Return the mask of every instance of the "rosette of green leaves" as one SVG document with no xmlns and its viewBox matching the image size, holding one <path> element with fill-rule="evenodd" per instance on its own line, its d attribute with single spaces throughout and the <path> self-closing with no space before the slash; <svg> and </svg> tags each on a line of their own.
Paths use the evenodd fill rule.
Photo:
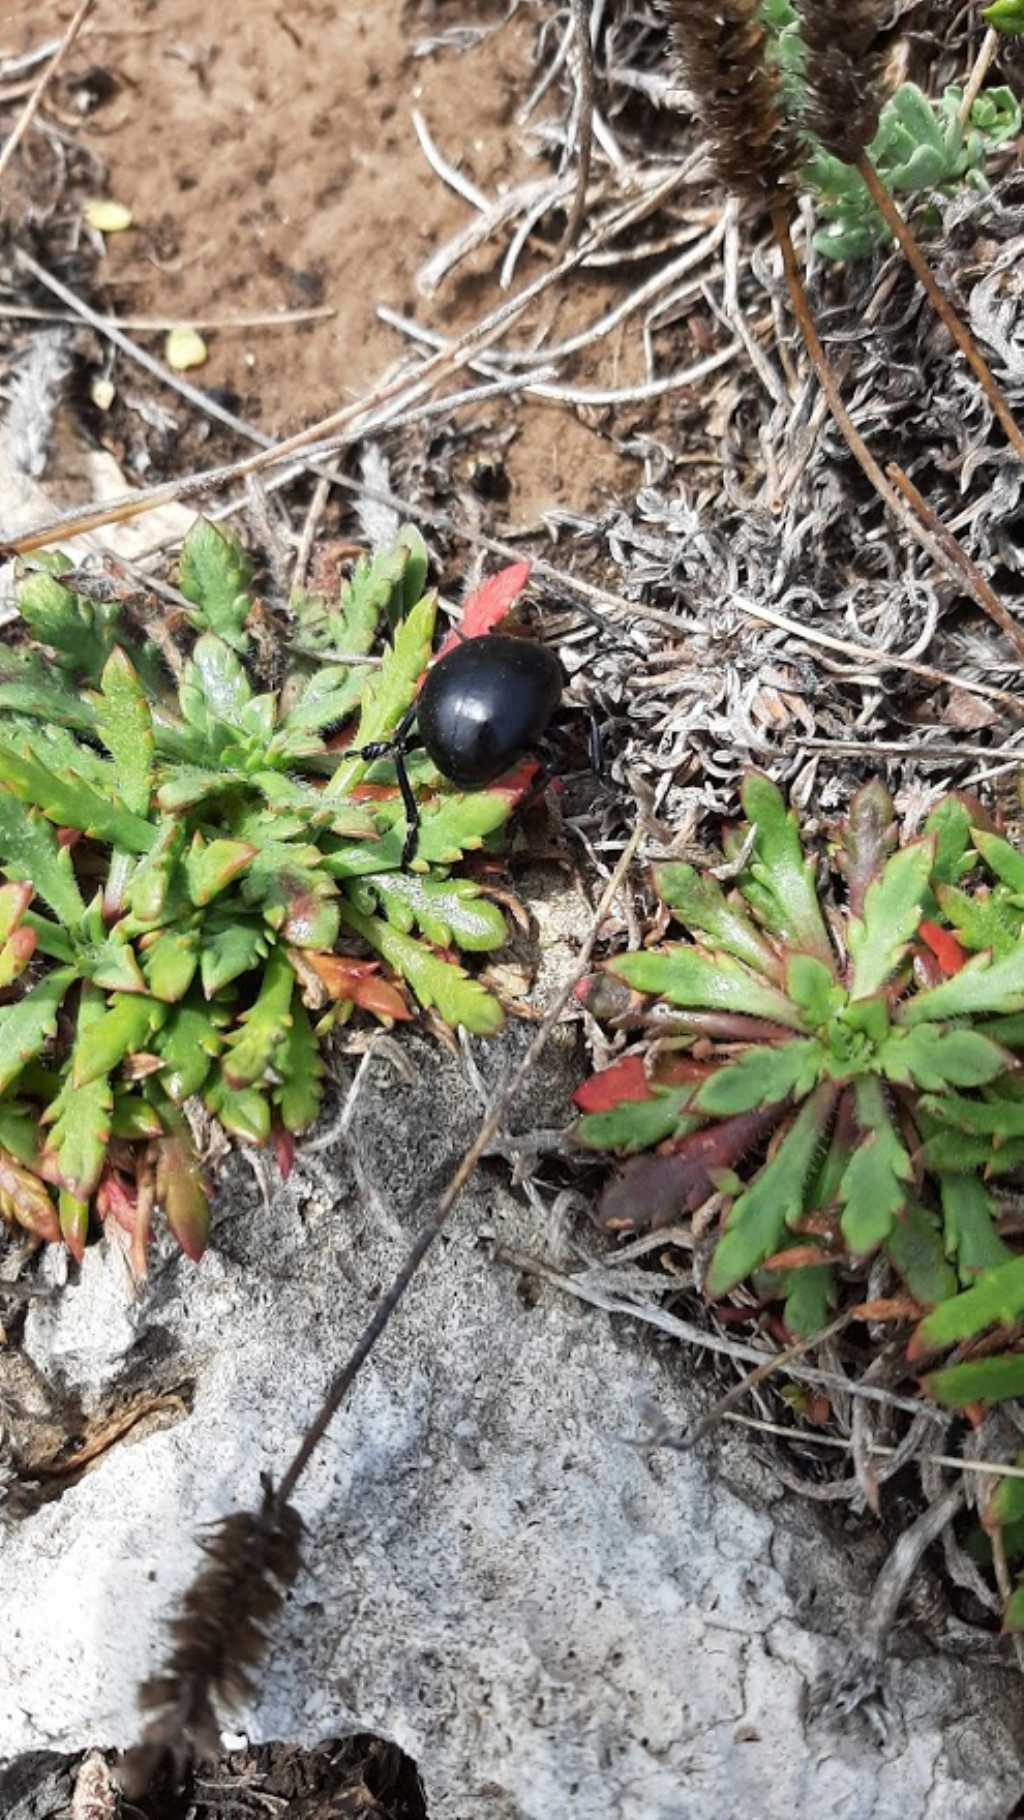
<svg viewBox="0 0 1024 1820">
<path fill-rule="evenodd" d="M 502 911 L 451 869 L 500 830 L 522 792 L 514 780 L 483 792 L 459 793 L 422 763 L 413 772 L 428 795 L 416 871 L 399 871 L 404 826 L 393 766 L 344 756 L 331 736 L 351 728 L 357 744 L 387 738 L 409 706 L 431 654 L 437 600 L 424 590 L 424 546 L 411 530 L 373 561 L 362 561 L 335 600 L 305 595 L 294 603 L 297 638 L 281 688 L 260 690 L 253 681 L 255 613 L 245 552 L 202 520 L 185 543 L 180 578 L 197 634 L 177 676 L 118 604 L 76 592 L 69 563 L 59 556 L 38 560 L 20 577 L 19 604 L 28 642 L 0 650 L 0 909 L 0 1215 L 51 1238 L 60 1230 L 80 1250 L 92 1198 L 111 1173 L 111 1143 L 156 1147 L 149 1158 L 169 1218 L 186 1249 L 198 1256 L 205 1238 L 205 1210 L 185 1188 L 197 1175 L 180 1106 L 195 1094 L 232 1134 L 262 1144 L 275 1128 L 301 1132 L 317 1114 L 321 1092 L 320 1040 L 355 1008 L 339 968 L 332 1000 L 317 983 L 316 958 L 363 945 L 448 1022 L 485 1035 L 503 1022 L 500 1003 L 451 956 L 497 948 L 507 935 Z M 353 663 L 383 637 L 382 655 L 372 667 Z M 402 1006 L 397 990 L 366 1003 Z"/>
<path fill-rule="evenodd" d="M 745 1280 L 766 1296 L 784 1296 L 786 1324 L 800 1335 L 817 1331 L 838 1299 L 841 1281 L 883 1250 L 914 1301 L 933 1311 L 922 1325 L 921 1345 L 948 1345 L 1024 1307 L 1024 1271 L 1000 1233 L 991 1182 L 1024 1162 L 1024 1097 L 1018 1060 L 1024 1045 L 1024 856 L 977 822 L 974 805 L 950 797 L 929 818 L 922 836 L 898 847 L 891 799 L 877 781 L 859 792 L 833 851 L 845 893 L 826 919 L 819 897 L 815 862 L 803 852 L 796 817 L 768 779 L 751 773 L 741 791 L 747 822 L 725 843 L 737 869 L 732 887 L 679 863 L 655 867 L 654 887 L 690 939 L 619 957 L 607 969 L 636 992 L 659 998 L 674 1031 L 675 1083 L 668 1085 L 665 1042 L 650 1058 L 646 1091 L 614 1103 L 614 1091 L 575 1127 L 581 1144 L 634 1156 L 605 1190 L 598 1217 L 614 1231 L 673 1222 L 719 1193 L 727 1208 L 708 1271 L 706 1292 L 717 1299 Z M 699 1062 L 680 1086 L 679 1053 L 695 1052 Z M 1024 1390 L 1023 1359 L 1000 1372 Z M 936 1374 L 935 1394 L 950 1393 L 950 1379 Z"/>
</svg>

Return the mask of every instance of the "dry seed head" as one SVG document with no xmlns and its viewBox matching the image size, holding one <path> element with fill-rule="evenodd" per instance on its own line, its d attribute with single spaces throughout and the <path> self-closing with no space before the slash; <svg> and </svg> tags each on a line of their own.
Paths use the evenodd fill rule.
<svg viewBox="0 0 1024 1820">
<path fill-rule="evenodd" d="M 806 125 L 827 151 L 848 164 L 855 164 L 876 134 L 879 116 L 878 82 L 879 56 L 873 49 L 879 28 L 881 8 L 877 0 L 797 0 L 806 55 L 805 78 L 807 97 Z"/>
<path fill-rule="evenodd" d="M 763 61 L 767 34 L 759 18 L 759 0 L 718 0 L 718 5 L 702 0 L 667 0 L 673 38 L 687 86 L 696 94 L 711 141 L 711 152 L 719 179 L 738 195 L 764 201 L 771 198 L 794 170 L 798 155 L 797 139 L 778 109 L 779 78 Z"/>
</svg>

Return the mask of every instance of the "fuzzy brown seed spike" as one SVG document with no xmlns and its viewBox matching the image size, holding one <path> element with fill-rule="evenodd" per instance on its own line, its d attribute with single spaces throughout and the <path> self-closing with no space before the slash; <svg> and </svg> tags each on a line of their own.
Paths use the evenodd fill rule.
<svg viewBox="0 0 1024 1820">
<path fill-rule="evenodd" d="M 201 1542 L 207 1561 L 183 1597 L 179 1613 L 170 1626 L 172 1648 L 161 1672 L 145 1683 L 139 1693 L 139 1707 L 150 1715 L 140 1742 L 128 1752 L 118 1773 L 122 1791 L 129 1801 L 138 1800 L 155 1783 L 169 1778 L 176 1786 L 194 1761 L 217 1753 L 220 1729 L 214 1702 L 236 1707 L 254 1692 L 253 1672 L 266 1648 L 266 1628 L 282 1606 L 282 1588 L 292 1585 L 300 1569 L 301 1520 L 292 1506 L 279 1504 L 268 1484 L 260 1510 L 238 1512 L 215 1524 Z"/>
<path fill-rule="evenodd" d="M 774 195 L 794 170 L 799 152 L 794 135 L 778 110 L 778 79 L 764 62 L 766 32 L 760 21 L 758 0 L 668 0 L 674 42 L 687 86 L 695 93 L 711 140 L 710 148 L 719 179 L 736 194 L 764 201 Z"/>
<path fill-rule="evenodd" d="M 798 0 L 802 35 L 807 55 L 805 78 L 808 102 L 805 124 L 826 149 L 847 164 L 854 164 L 876 135 L 880 105 L 877 91 L 878 57 L 871 52 L 879 29 L 881 8 L 877 0 Z"/>
</svg>

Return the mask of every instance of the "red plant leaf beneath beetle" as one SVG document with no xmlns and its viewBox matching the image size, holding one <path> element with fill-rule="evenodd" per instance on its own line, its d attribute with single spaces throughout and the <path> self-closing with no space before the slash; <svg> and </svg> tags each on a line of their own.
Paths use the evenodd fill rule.
<svg viewBox="0 0 1024 1820">
<path fill-rule="evenodd" d="M 491 631 L 506 617 L 529 577 L 531 566 L 530 561 L 522 561 L 509 566 L 486 579 L 464 602 L 459 629 L 448 632 L 437 653 L 438 660 L 462 640 L 484 635 Z"/>
<path fill-rule="evenodd" d="M 957 973 L 966 963 L 967 955 L 955 937 L 948 931 L 930 921 L 924 920 L 918 925 L 918 935 L 936 957 L 944 975 L 948 977 Z"/>
</svg>

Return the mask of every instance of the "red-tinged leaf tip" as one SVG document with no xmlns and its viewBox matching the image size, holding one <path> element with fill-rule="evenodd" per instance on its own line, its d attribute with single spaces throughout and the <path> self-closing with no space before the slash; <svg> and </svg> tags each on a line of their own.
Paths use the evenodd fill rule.
<svg viewBox="0 0 1024 1820">
<path fill-rule="evenodd" d="M 88 1203 L 64 1192 L 59 1195 L 59 1220 L 61 1232 L 65 1245 L 77 1263 L 82 1264 L 89 1222 Z"/>
<path fill-rule="evenodd" d="M 282 1181 L 287 1180 L 293 1167 L 295 1151 L 295 1136 L 280 1123 L 275 1123 L 271 1132 L 271 1142 Z"/>
<path fill-rule="evenodd" d="M 643 1057 L 629 1056 L 596 1074 L 582 1084 L 572 1096 L 572 1103 L 581 1111 L 588 1114 L 610 1111 L 620 1104 L 650 1100 L 653 1096 L 645 1071 Z"/>
<path fill-rule="evenodd" d="M 137 1194 L 115 1171 L 110 1170 L 101 1179 L 95 1195 L 95 1207 L 100 1218 L 104 1220 L 111 1219 L 129 1235 L 134 1232 L 137 1208 Z"/>
<path fill-rule="evenodd" d="M 199 1262 L 206 1248 L 209 1231 L 209 1205 L 196 1154 L 189 1140 L 178 1134 L 159 1139 L 157 1147 L 156 1192 L 169 1227 L 184 1254 L 193 1262 Z"/>
<path fill-rule="evenodd" d="M 505 795 L 513 802 L 518 802 L 529 790 L 540 769 L 539 762 L 527 759 L 505 774 L 493 783 L 487 786 L 487 791 Z"/>
<path fill-rule="evenodd" d="M 959 972 L 965 964 L 968 957 L 958 941 L 951 933 L 930 921 L 924 920 L 919 923 L 917 933 L 936 957 L 944 975 L 949 978 Z"/>
<path fill-rule="evenodd" d="M 71 850 L 82 840 L 82 831 L 76 828 L 60 827 L 57 831 L 58 846 Z"/>
<path fill-rule="evenodd" d="M 504 620 L 528 581 L 532 565 L 528 559 L 511 565 L 489 577 L 467 597 L 463 605 L 459 630 L 448 633 L 437 652 L 437 659 L 441 658 L 461 640 L 486 635 Z"/>
</svg>

